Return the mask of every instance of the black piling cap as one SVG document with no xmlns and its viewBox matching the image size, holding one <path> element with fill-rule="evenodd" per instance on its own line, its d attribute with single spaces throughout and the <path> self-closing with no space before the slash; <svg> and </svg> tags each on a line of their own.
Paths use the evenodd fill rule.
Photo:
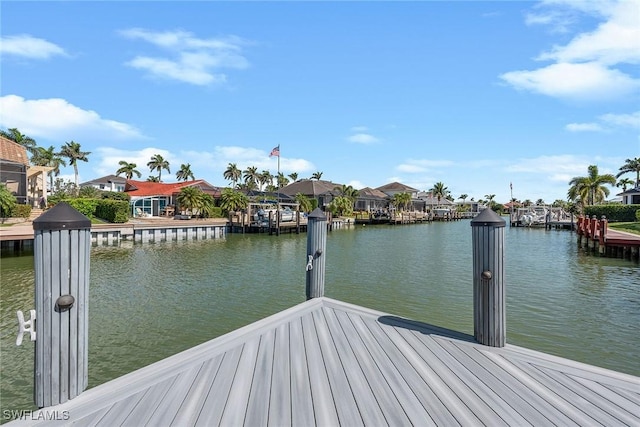
<svg viewBox="0 0 640 427">
<path fill-rule="evenodd" d="M 65 202 L 60 202 L 45 212 L 33 221 L 33 226 L 34 230 L 70 230 L 91 229 L 91 220 Z"/>
<path fill-rule="evenodd" d="M 475 218 L 471 220 L 471 226 L 482 226 L 505 227 L 506 221 L 493 211 L 489 207 L 481 212 Z"/>
<path fill-rule="evenodd" d="M 327 219 L 326 215 L 323 212 L 320 208 L 315 208 L 308 216 L 309 219 L 313 219 L 321 221 L 326 221 Z"/>
</svg>

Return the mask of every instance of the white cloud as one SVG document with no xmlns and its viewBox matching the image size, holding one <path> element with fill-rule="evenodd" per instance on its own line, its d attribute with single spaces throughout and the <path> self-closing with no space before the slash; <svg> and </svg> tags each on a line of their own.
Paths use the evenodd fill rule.
<svg viewBox="0 0 640 427">
<path fill-rule="evenodd" d="M 557 63 L 532 71 L 514 71 L 505 73 L 500 76 L 503 80 L 517 89 L 523 89 L 549 96 L 568 99 L 596 101 L 619 98 L 631 95 L 640 88 L 640 80 L 635 79 L 617 70 L 607 68 L 599 63 L 591 62 L 578 64 L 570 63 Z"/>
<path fill-rule="evenodd" d="M 599 117 L 599 119 L 608 124 L 616 126 L 624 127 L 628 127 L 636 129 L 640 129 L 640 111 L 636 111 L 636 112 L 628 114 L 606 114 Z"/>
<path fill-rule="evenodd" d="M 364 144 L 368 144 L 375 143 L 379 141 L 378 138 L 377 138 L 372 135 L 365 133 L 358 133 L 348 137 L 348 141 L 355 143 Z"/>
<path fill-rule="evenodd" d="M 100 141 L 115 140 L 142 139 L 146 138 L 139 130 L 129 124 L 103 118 L 96 111 L 84 110 L 60 98 L 27 100 L 17 95 L 8 95 L 0 97 L 0 125 L 7 127 L 15 127 L 31 137 L 44 137 L 48 139 L 69 140 L 81 140 L 87 138 Z"/>
<path fill-rule="evenodd" d="M 227 80 L 227 75 L 218 70 L 223 69 L 246 69 L 249 65 L 248 60 L 241 54 L 242 48 L 247 42 L 237 37 L 202 39 L 194 37 L 192 33 L 180 30 L 163 32 L 156 32 L 135 28 L 118 32 L 126 38 L 144 40 L 169 52 L 167 57 L 153 57 L 140 54 L 125 64 L 131 67 L 147 71 L 152 76 L 180 81 L 196 85 L 224 84 Z"/>
<path fill-rule="evenodd" d="M 147 165 L 153 155 L 159 154 L 169 161 L 171 170 L 176 169 L 175 158 L 168 150 L 152 147 L 144 148 L 140 150 L 128 150 L 111 147 L 99 147 L 92 153 L 92 157 L 92 163 L 97 164 L 94 170 L 98 176 L 103 176 L 116 173 L 120 166 L 118 163 L 123 160 L 137 165 L 137 169 L 141 174 L 140 178 L 135 177 L 132 179 L 138 179 L 145 180 L 148 176 L 152 175 Z M 168 181 L 170 174 L 163 170 L 163 181 Z M 155 170 L 153 175 L 158 175 Z M 97 162 L 93 162 L 94 158 Z"/>
<path fill-rule="evenodd" d="M 586 101 L 625 99 L 636 94 L 640 88 L 640 80 L 634 75 L 627 74 L 621 70 L 623 65 L 640 63 L 640 2 L 634 1 L 597 1 L 599 2 L 554 0 L 540 3 L 535 8 L 544 11 L 527 14 L 526 24 L 540 24 L 556 26 L 565 31 L 578 19 L 580 13 L 586 13 L 600 21 L 595 30 L 578 33 L 565 45 L 555 45 L 549 50 L 540 54 L 535 60 L 542 61 L 554 61 L 554 63 L 534 70 L 513 71 L 502 74 L 500 78 L 517 89 L 521 89 L 553 97 Z"/>
<path fill-rule="evenodd" d="M 604 130 L 600 124 L 594 123 L 571 123 L 567 125 L 566 124 L 565 129 L 571 132 L 596 132 Z"/>
<path fill-rule="evenodd" d="M 48 59 L 54 56 L 68 56 L 64 49 L 55 44 L 43 39 L 34 37 L 30 35 L 24 34 L 23 35 L 5 36 L 0 38 L 0 54 L 5 55 L 11 55 L 33 59 Z"/>
</svg>

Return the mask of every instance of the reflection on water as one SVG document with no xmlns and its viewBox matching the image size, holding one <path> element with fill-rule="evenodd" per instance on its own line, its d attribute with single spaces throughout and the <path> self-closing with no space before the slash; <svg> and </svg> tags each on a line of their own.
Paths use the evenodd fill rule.
<svg viewBox="0 0 640 427">
<path fill-rule="evenodd" d="M 304 301 L 306 255 L 306 235 L 231 235 L 222 240 L 99 247 L 91 249 L 89 386 L 96 385 Z M 640 324 L 639 265 L 628 261 L 580 255 L 574 236 L 570 232 L 506 228 L 505 272 L 507 291 L 507 342 L 640 376 L 640 363 L 636 355 L 640 343 L 636 328 Z M 329 233 L 326 254 L 326 295 L 334 298 L 472 334 L 471 228 L 468 221 L 453 222 L 399 226 L 356 227 Z M 2 258 L 1 320 L 1 409 L 27 409 L 32 407 L 33 343 L 27 341 L 15 348 L 16 311 L 33 308 L 33 256 Z"/>
</svg>

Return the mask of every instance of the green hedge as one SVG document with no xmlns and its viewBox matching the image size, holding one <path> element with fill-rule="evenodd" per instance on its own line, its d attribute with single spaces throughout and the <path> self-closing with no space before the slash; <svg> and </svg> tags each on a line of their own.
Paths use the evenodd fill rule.
<svg viewBox="0 0 640 427">
<path fill-rule="evenodd" d="M 635 215 L 636 217 L 636 221 L 640 221 L 640 209 L 636 211 Z"/>
<path fill-rule="evenodd" d="M 29 218 L 32 210 L 32 208 L 30 205 L 20 204 L 15 204 L 12 208 L 9 216 L 15 218 Z"/>
<path fill-rule="evenodd" d="M 631 205 L 615 204 L 610 204 L 606 205 L 602 205 L 588 206 L 584 208 L 584 213 L 589 217 L 596 216 L 596 218 L 600 218 L 604 215 L 608 221 L 615 222 L 634 222 L 636 219 L 636 211 L 640 210 L 640 205 L 636 204 Z"/>
<path fill-rule="evenodd" d="M 103 199 L 98 201 L 95 212 L 95 216 L 112 223 L 124 223 L 128 221 L 129 217 L 129 202 L 120 200 Z"/>
<path fill-rule="evenodd" d="M 81 213 L 89 218 L 99 218 L 112 223 L 124 223 L 128 221 L 129 217 L 129 202 L 121 200 L 102 199 L 76 198 L 74 199 L 60 200 L 66 202 Z"/>
</svg>

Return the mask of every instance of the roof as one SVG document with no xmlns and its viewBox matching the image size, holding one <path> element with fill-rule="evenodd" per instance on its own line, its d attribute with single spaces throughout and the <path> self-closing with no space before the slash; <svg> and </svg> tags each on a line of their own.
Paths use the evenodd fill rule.
<svg viewBox="0 0 640 427">
<path fill-rule="evenodd" d="M 417 194 L 417 198 L 424 201 L 428 205 L 455 205 L 455 203 L 444 197 L 441 197 L 439 202 L 437 197 L 431 192 L 421 192 Z"/>
<path fill-rule="evenodd" d="M 388 199 L 388 195 L 385 193 L 379 190 L 368 187 L 366 187 L 358 191 L 358 199 L 379 199 L 384 200 Z"/>
<path fill-rule="evenodd" d="M 211 185 L 204 180 L 198 180 L 170 183 L 165 183 L 142 181 L 126 180 L 125 191 L 132 197 L 161 196 L 170 196 L 179 192 L 182 188 L 195 186 L 200 188 L 206 193 L 216 196 L 220 194 L 220 189 Z"/>
<path fill-rule="evenodd" d="M 616 196 L 629 195 L 633 195 L 640 194 L 640 187 L 636 187 L 627 190 L 620 193 L 616 194 Z"/>
<path fill-rule="evenodd" d="M 333 191 L 337 187 L 341 187 L 341 185 L 328 181 L 322 180 L 302 179 L 286 186 L 280 189 L 280 192 L 293 196 L 299 193 L 307 196 L 316 197 L 321 194 Z"/>
<path fill-rule="evenodd" d="M 3 160 L 28 166 L 29 164 L 29 159 L 27 155 L 27 151 L 25 147 L 5 137 L 0 136 L 0 159 Z"/>
<path fill-rule="evenodd" d="M 393 182 L 376 188 L 379 190 L 386 193 L 389 192 L 418 192 L 419 190 L 409 186 L 403 184 L 398 182 Z"/>
<path fill-rule="evenodd" d="M 126 178 L 115 175 L 111 174 L 113 175 L 109 175 L 89 181 L 80 184 L 81 187 L 84 186 L 100 184 L 105 184 L 118 183 L 125 184 L 127 180 Z"/>
<path fill-rule="evenodd" d="M 299 426 L 406 425 L 638 425 L 640 421 L 640 378 L 507 344 L 503 349 L 479 345 L 470 336 L 327 298 L 316 298 L 111 381 L 88 390 L 68 402 L 33 412 L 31 416 L 6 425 L 47 425 L 47 413 L 69 414 L 65 423 L 76 426 L 97 425 L 213 425 L 246 426 L 287 425 Z"/>
</svg>

